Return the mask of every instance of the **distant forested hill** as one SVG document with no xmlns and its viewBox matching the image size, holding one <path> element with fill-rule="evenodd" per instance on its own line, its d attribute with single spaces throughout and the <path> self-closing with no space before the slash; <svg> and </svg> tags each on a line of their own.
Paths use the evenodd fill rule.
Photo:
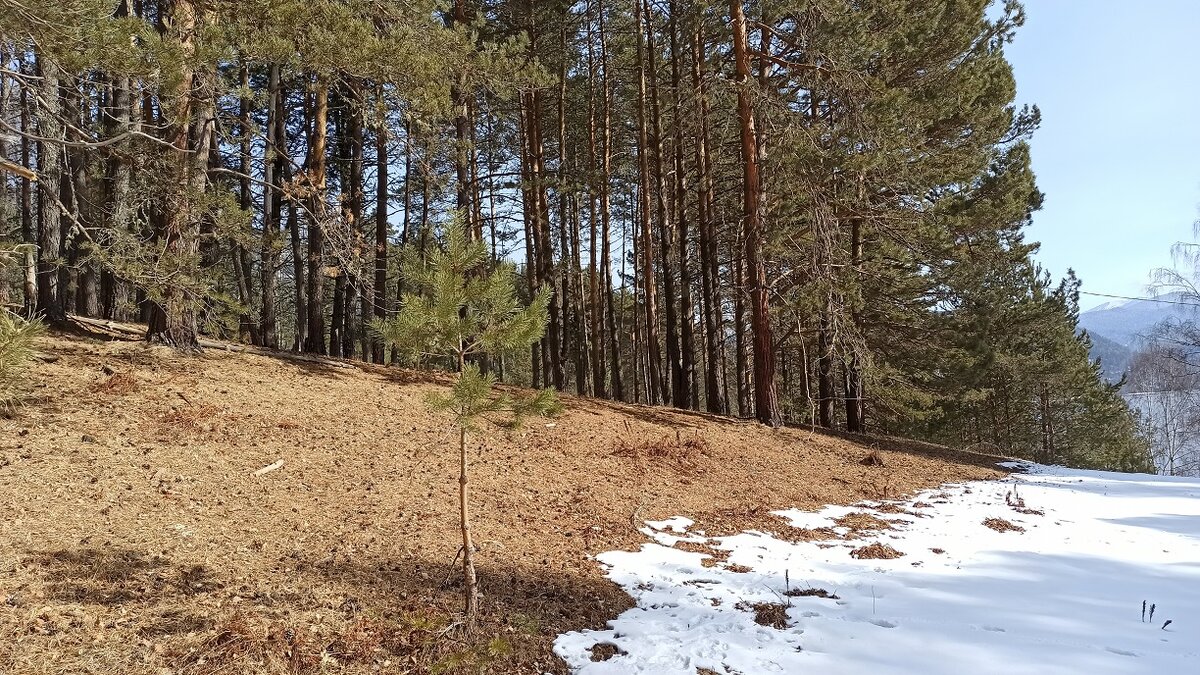
<svg viewBox="0 0 1200 675">
<path fill-rule="evenodd" d="M 1106 337 L 1102 334 L 1089 332 L 1089 336 L 1092 342 L 1090 354 L 1092 359 L 1100 361 L 1104 377 L 1108 382 L 1117 383 L 1127 371 L 1131 360 L 1135 351 Z"/>
</svg>

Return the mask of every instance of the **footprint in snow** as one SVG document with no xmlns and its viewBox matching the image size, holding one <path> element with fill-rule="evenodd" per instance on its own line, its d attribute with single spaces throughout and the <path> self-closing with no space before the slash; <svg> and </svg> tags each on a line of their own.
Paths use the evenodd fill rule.
<svg viewBox="0 0 1200 675">
<path fill-rule="evenodd" d="M 1117 648 L 1111 647 L 1104 647 L 1107 651 L 1118 655 L 1130 657 L 1138 657 L 1138 655 L 1134 652 L 1123 650 Z"/>
<path fill-rule="evenodd" d="M 899 625 L 891 621 L 880 619 L 869 622 L 879 627 L 886 628 L 894 628 Z"/>
<path fill-rule="evenodd" d="M 985 625 L 980 628 L 985 631 L 994 632 L 998 632 L 1002 633 L 1007 632 L 1005 628 L 994 626 Z"/>
</svg>

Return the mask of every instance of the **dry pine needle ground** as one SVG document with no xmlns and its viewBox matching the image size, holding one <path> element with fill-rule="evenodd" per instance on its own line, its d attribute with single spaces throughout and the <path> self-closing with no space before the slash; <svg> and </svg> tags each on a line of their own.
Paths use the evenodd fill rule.
<svg viewBox="0 0 1200 675">
<path fill-rule="evenodd" d="M 37 346 L 59 359 L 35 366 L 33 396 L 14 416 L 0 420 L 0 603 L 0 672 L 22 675 L 37 673 L 251 673 L 564 672 L 550 650 L 555 635 L 567 630 L 600 626 L 630 605 L 629 598 L 605 578 L 589 554 L 641 545 L 633 521 L 686 514 L 712 535 L 750 528 L 787 530 L 769 510 L 888 498 L 944 482 L 996 477 L 990 458 L 888 439 L 870 439 L 887 457 L 885 466 L 862 466 L 862 443 L 798 430 L 775 431 L 725 418 L 565 397 L 566 413 L 553 424 L 534 422 L 522 432 L 482 435 L 473 449 L 473 498 L 485 616 L 477 634 L 466 638 L 453 627 L 460 591 L 449 567 L 456 551 L 455 464 L 445 420 L 426 411 L 422 401 L 445 380 L 410 371 L 372 366 L 350 368 L 211 349 L 196 357 L 126 341 L 50 335 Z M 254 472 L 282 459 L 283 466 L 256 478 Z"/>
</svg>

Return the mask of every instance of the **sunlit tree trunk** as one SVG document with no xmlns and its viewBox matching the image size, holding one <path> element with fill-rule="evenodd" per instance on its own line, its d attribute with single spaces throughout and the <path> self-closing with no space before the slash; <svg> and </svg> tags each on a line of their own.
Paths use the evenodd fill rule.
<svg viewBox="0 0 1200 675">
<path fill-rule="evenodd" d="M 307 205 L 308 240 L 307 269 L 307 296 L 308 308 L 306 312 L 308 320 L 304 346 L 306 352 L 326 354 L 325 327 L 323 311 L 325 271 L 324 267 L 326 195 L 326 157 L 328 138 L 328 80 L 323 74 L 316 78 L 312 95 L 312 116 L 308 152 L 305 163 L 305 186 L 308 194 Z"/>
<path fill-rule="evenodd" d="M 779 426 L 782 422 L 775 382 L 775 355 L 769 309 L 765 264 L 762 258 L 765 236 L 760 205 L 760 191 L 757 142 L 750 90 L 750 73 L 746 26 L 741 0 L 731 0 L 731 17 L 738 91 L 738 110 L 741 133 L 743 168 L 744 238 L 744 252 L 751 307 L 751 321 L 754 363 L 755 417 L 767 426 Z"/>
</svg>

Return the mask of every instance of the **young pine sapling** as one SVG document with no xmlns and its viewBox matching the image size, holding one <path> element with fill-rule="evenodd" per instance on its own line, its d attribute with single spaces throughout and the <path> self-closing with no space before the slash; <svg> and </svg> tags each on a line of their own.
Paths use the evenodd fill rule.
<svg viewBox="0 0 1200 675">
<path fill-rule="evenodd" d="M 0 415 L 5 414 L 19 403 L 25 393 L 26 369 L 34 358 L 34 340 L 42 331 L 41 321 L 24 319 L 4 306 L 0 306 Z M 6 272 L 6 265 L 31 250 L 27 245 L 19 245 L 11 248 L 0 246 L 0 273 Z"/>
<path fill-rule="evenodd" d="M 468 240 L 460 224 L 451 222 L 445 233 L 445 243 L 422 258 L 413 250 L 404 251 L 402 266 L 408 293 L 403 297 L 399 311 L 392 319 L 377 323 L 375 327 L 386 343 L 405 352 L 416 362 L 441 359 L 458 371 L 458 377 L 448 394 L 430 396 L 428 403 L 432 409 L 449 412 L 458 431 L 459 479 L 459 509 L 464 582 L 464 608 L 468 625 L 473 625 L 478 611 L 478 595 L 468 496 L 468 436 L 484 422 L 515 428 L 527 417 L 553 415 L 561 409 L 552 390 L 547 389 L 523 396 L 497 389 L 494 375 L 482 371 L 476 361 L 480 357 L 525 349 L 542 337 L 547 324 L 549 292 L 540 292 L 529 305 L 522 305 L 516 294 L 516 270 L 509 262 L 493 265 L 482 242 Z"/>
</svg>

